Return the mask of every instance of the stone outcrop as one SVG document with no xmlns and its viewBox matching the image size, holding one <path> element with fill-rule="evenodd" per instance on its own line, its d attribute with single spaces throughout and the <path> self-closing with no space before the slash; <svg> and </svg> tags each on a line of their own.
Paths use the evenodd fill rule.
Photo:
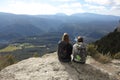
<svg viewBox="0 0 120 80">
<path fill-rule="evenodd" d="M 116 67 L 113 68 L 111 64 L 110 63 L 108 64 L 107 65 L 111 65 L 106 67 L 106 65 L 106 64 L 103 65 L 97 62 L 93 59 L 90 57 L 87 58 L 87 63 L 85 64 L 80 64 L 72 62 L 68 63 L 62 63 L 58 61 L 57 57 L 57 53 L 55 52 L 56 53 L 47 54 L 40 58 L 30 58 L 19 62 L 13 65 L 7 67 L 1 71 L 0 72 L 0 80 L 119 80 L 119 74 L 120 66 Z M 113 61 L 113 63 L 116 63 L 116 61 Z M 111 68 L 114 69 L 112 72 Z M 110 71 L 106 69 L 108 69 L 109 67 Z M 114 72 L 118 72 L 117 74 Z M 118 61 L 117 63 L 119 63 Z M 115 71 L 116 70 L 118 71 Z"/>
</svg>

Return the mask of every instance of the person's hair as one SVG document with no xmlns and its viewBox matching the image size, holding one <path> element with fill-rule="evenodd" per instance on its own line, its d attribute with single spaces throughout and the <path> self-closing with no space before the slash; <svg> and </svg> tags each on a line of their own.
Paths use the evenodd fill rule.
<svg viewBox="0 0 120 80">
<path fill-rule="evenodd" d="M 78 36 L 77 41 L 78 42 L 83 42 L 83 38 L 80 36 Z"/>
<path fill-rule="evenodd" d="M 66 33 L 64 33 L 62 37 L 62 41 L 64 41 L 68 43 L 69 43 L 69 35 Z"/>
</svg>

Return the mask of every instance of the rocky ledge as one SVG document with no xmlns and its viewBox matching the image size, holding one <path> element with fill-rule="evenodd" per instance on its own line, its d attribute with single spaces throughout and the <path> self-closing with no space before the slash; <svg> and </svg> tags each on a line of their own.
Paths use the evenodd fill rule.
<svg viewBox="0 0 120 80">
<path fill-rule="evenodd" d="M 120 61 L 113 60 L 111 63 L 106 64 L 102 64 L 97 62 L 93 59 L 90 57 L 87 58 L 87 60 L 86 64 L 80 64 L 72 62 L 68 63 L 62 63 L 58 61 L 57 57 L 57 53 L 55 52 L 56 53 L 47 54 L 40 58 L 31 58 L 24 60 L 12 65 L 7 67 L 1 71 L 0 72 L 0 80 L 120 80 Z"/>
</svg>

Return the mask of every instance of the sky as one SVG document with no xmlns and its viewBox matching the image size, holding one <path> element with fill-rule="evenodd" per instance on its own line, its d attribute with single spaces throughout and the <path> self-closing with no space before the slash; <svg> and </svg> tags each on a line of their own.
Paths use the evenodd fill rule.
<svg viewBox="0 0 120 80">
<path fill-rule="evenodd" d="M 44 15 L 48 14 L 52 15 L 58 13 L 64 13 L 68 15 L 74 14 L 77 13 L 86 13 L 84 12 L 93 13 L 109 15 L 113 15 L 120 16 L 120 0 L 0 0 L 0 12 L 4 12 L 17 14 L 21 14 L 38 15 Z"/>
</svg>

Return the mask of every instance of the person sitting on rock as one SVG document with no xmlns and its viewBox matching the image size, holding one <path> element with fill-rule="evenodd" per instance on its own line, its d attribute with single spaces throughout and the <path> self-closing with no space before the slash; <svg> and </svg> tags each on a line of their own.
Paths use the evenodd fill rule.
<svg viewBox="0 0 120 80">
<path fill-rule="evenodd" d="M 59 61 L 62 62 L 70 62 L 71 60 L 72 49 L 72 45 L 70 43 L 69 39 L 69 35 L 66 33 L 64 33 L 62 37 L 62 39 L 58 44 L 58 51 L 57 52 Z"/>
<path fill-rule="evenodd" d="M 80 63 L 85 64 L 87 55 L 85 43 L 83 43 L 83 38 L 79 36 L 78 35 L 77 41 L 73 46 L 73 61 L 76 62 Z"/>
</svg>

